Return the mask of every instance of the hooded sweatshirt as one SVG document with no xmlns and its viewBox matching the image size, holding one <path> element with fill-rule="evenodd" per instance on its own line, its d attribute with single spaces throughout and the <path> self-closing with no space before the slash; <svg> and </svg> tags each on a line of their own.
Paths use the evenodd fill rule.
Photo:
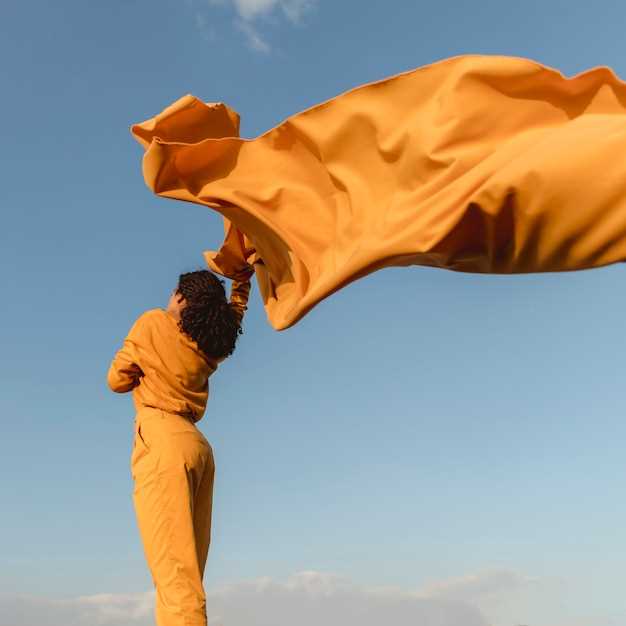
<svg viewBox="0 0 626 626">
<path fill-rule="evenodd" d="M 135 321 L 124 341 L 123 346 L 115 355 L 108 370 L 107 382 L 112 391 L 122 393 L 131 391 L 136 411 L 144 407 L 152 407 L 185 416 L 195 423 L 203 417 L 207 403 L 209 388 L 208 379 L 226 357 L 215 358 L 204 354 L 195 341 L 179 328 L 177 319 L 164 309 L 156 308 L 146 311 Z M 251 284 L 249 280 L 232 282 L 230 301 L 240 324 L 246 309 Z"/>
</svg>

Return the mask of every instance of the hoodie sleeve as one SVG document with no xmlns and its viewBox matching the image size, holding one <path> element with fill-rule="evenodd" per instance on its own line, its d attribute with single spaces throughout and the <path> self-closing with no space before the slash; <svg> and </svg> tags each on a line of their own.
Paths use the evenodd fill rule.
<svg viewBox="0 0 626 626">
<path fill-rule="evenodd" d="M 250 278 L 246 278 L 242 280 L 233 280 L 231 287 L 230 300 L 230 304 L 234 311 L 237 317 L 239 325 L 241 325 L 247 306 L 251 285 Z"/>
<path fill-rule="evenodd" d="M 141 378 L 144 374 L 139 364 L 137 346 L 141 342 L 141 338 L 145 331 L 146 322 L 145 313 L 136 320 L 131 328 L 123 343 L 122 347 L 115 355 L 108 371 L 107 380 L 109 388 L 113 391 L 119 393 L 124 393 L 130 391 L 139 384 Z"/>
</svg>

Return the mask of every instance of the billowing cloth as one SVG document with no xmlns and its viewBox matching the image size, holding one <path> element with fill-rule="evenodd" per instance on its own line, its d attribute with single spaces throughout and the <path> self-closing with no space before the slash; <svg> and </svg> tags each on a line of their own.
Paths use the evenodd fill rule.
<svg viewBox="0 0 626 626">
<path fill-rule="evenodd" d="M 325 297 L 362 276 L 386 266 L 422 265 L 466 272 L 517 273 L 581 270 L 626 260 L 626 85 L 607 66 L 595 67 L 568 78 L 557 70 L 528 59 L 495 55 L 460 55 L 360 86 L 293 115 L 255 139 L 239 138 L 239 115 L 224 103 L 205 103 L 188 94 L 150 120 L 133 126 L 131 131 L 144 147 L 143 172 L 147 185 L 158 195 L 207 205 L 223 215 L 226 235 L 221 250 L 204 252 L 209 268 L 228 277 L 253 263 L 270 324 L 277 330 L 288 328 Z"/>
</svg>

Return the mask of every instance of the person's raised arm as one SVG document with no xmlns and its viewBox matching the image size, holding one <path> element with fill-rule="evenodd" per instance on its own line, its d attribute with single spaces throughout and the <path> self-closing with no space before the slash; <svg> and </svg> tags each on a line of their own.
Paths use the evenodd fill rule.
<svg viewBox="0 0 626 626">
<path fill-rule="evenodd" d="M 237 318 L 239 325 L 241 325 L 247 306 L 251 286 L 250 277 L 254 274 L 254 270 L 251 265 L 248 270 L 239 274 L 232 280 L 230 296 L 230 304 Z"/>
<path fill-rule="evenodd" d="M 136 320 L 125 339 L 122 347 L 115 355 L 108 370 L 107 381 L 109 388 L 113 391 L 119 393 L 129 392 L 140 383 L 140 379 L 144 374 L 138 363 L 137 351 L 136 346 L 144 325 L 145 320 L 143 315 Z"/>
</svg>

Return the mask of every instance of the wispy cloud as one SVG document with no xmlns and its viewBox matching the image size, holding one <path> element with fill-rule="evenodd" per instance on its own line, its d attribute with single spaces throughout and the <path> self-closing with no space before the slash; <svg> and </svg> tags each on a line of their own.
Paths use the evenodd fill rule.
<svg viewBox="0 0 626 626">
<path fill-rule="evenodd" d="M 208 626 L 320 626 L 378 626 L 383 623 L 398 626 L 414 626 L 420 624 L 431 626 L 509 626 L 525 624 L 549 626 L 625 626 L 624 615 L 573 615 L 569 605 L 570 594 L 559 592 L 549 578 L 532 578 L 511 570 L 491 569 L 464 576 L 432 582 L 416 590 L 407 590 L 394 586 L 361 586 L 337 574 L 315 571 L 301 571 L 283 582 L 267 577 L 225 584 L 207 589 Z M 59 599 L 44 598 L 30 595 L 0 594 L 0 626 L 153 626 L 155 593 L 151 590 L 142 593 L 128 594 L 100 594 Z M 536 597 L 523 600 L 525 593 L 533 589 Z M 550 597 L 548 604 L 541 606 L 541 596 Z M 516 598 L 523 601 L 509 602 Z"/>
<path fill-rule="evenodd" d="M 219 586 L 207 590 L 208 626 L 294 626 L 320 626 L 377 626 L 382 623 L 404 626 L 431 624 L 439 626 L 490 626 L 490 622 L 474 602 L 484 595 L 498 593 L 526 584 L 527 578 L 509 571 L 493 571 L 436 583 L 416 591 L 408 591 L 395 587 L 368 587 L 355 584 L 346 578 L 335 574 L 315 571 L 302 571 L 282 582 L 266 577 Z M 54 600 L 24 595 L 0 595 L 0 614 L 10 626 L 145 626 L 153 624 L 154 590 L 145 593 L 129 594 L 102 594 Z"/>
<path fill-rule="evenodd" d="M 261 15 L 270 13 L 277 8 L 281 10 L 287 19 L 293 23 L 299 23 L 306 12 L 311 10 L 315 4 L 315 0 L 231 0 L 240 16 L 243 20 L 252 20 Z"/>
<path fill-rule="evenodd" d="M 263 36 L 258 28 L 258 22 L 263 19 L 273 19 L 278 11 L 288 22 L 294 25 L 301 25 L 305 16 L 317 7 L 318 0 L 207 0 L 209 6 L 215 8 L 229 8 L 234 11 L 236 16 L 233 20 L 234 27 L 243 34 L 249 47 L 255 51 L 267 54 L 271 51 L 271 47 L 267 39 Z M 196 25 L 206 34 L 208 21 L 201 12 L 196 11 Z M 189 2 L 193 0 L 185 0 Z"/>
<path fill-rule="evenodd" d="M 261 36 L 250 21 L 242 20 L 239 19 L 234 22 L 237 29 L 241 31 L 246 36 L 248 44 L 254 50 L 264 53 L 270 52 L 270 46 Z"/>
<path fill-rule="evenodd" d="M 511 590 L 516 590 L 530 585 L 534 585 L 540 582 L 538 578 L 528 577 L 514 571 L 502 569 L 488 570 L 478 573 L 436 582 L 427 585 L 421 590 L 415 593 L 415 597 L 428 597 L 453 598 L 461 600 L 475 601 Z"/>
</svg>

